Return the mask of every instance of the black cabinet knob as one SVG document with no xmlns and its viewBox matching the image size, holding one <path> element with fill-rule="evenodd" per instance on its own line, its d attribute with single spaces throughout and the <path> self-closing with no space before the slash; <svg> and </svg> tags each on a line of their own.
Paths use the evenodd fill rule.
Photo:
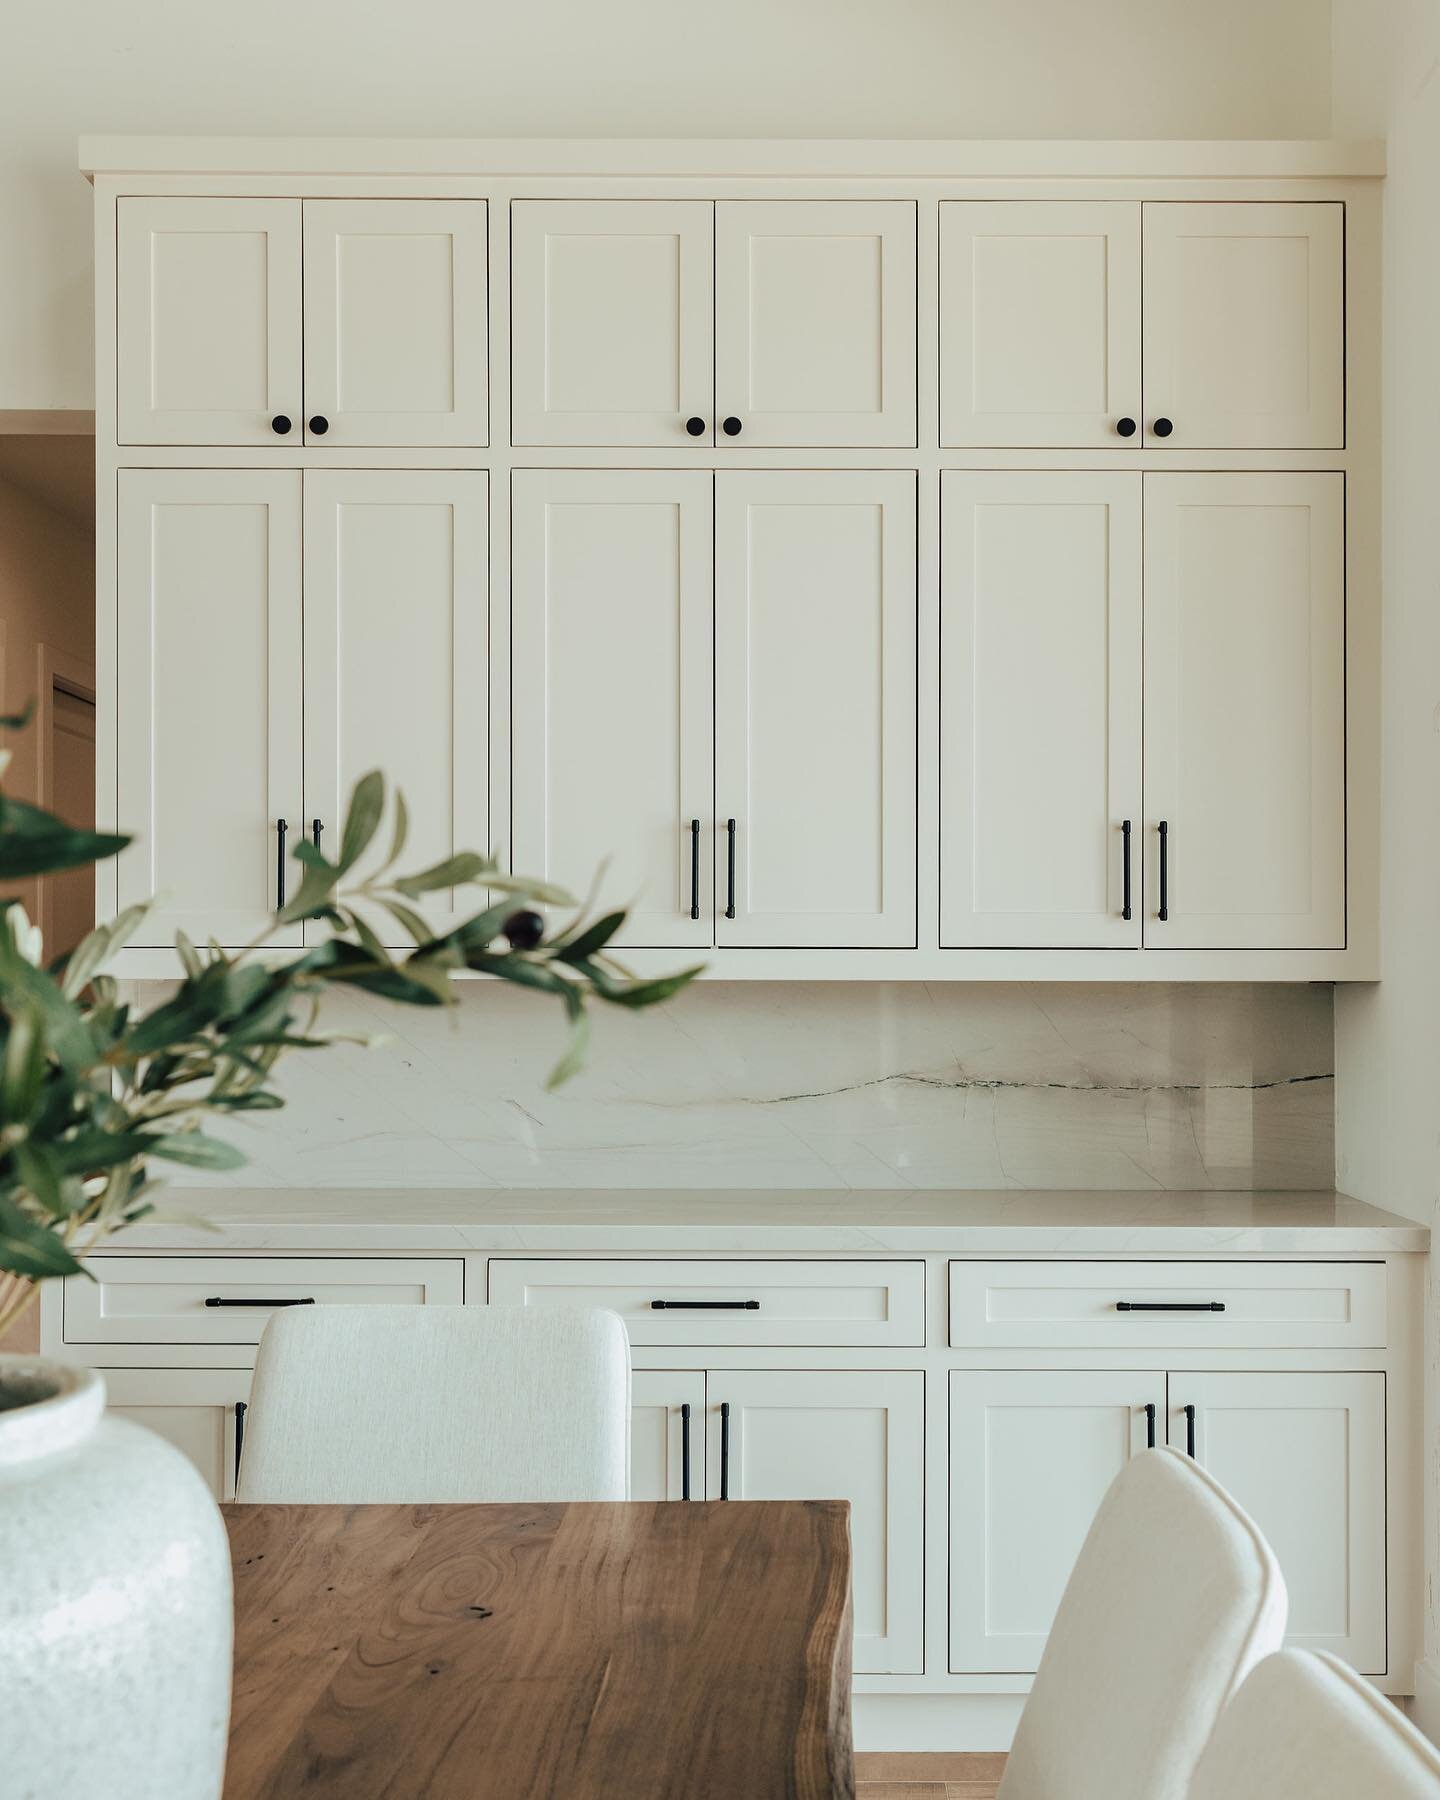
<svg viewBox="0 0 1440 1800">
<path fill-rule="evenodd" d="M 322 415 L 316 414 L 309 421 L 309 431 L 316 436 L 322 436 L 329 431 L 329 421 Z"/>
<path fill-rule="evenodd" d="M 1115 428 L 1117 434 L 1123 438 L 1129 438 L 1136 434 L 1137 426 L 1136 419 L 1125 415 L 1117 421 Z"/>
<path fill-rule="evenodd" d="M 740 419 L 732 415 L 725 418 L 722 422 L 722 429 L 727 436 L 737 436 L 742 430 L 742 423 Z"/>
<path fill-rule="evenodd" d="M 292 421 L 288 415 L 278 414 L 271 419 L 272 430 L 279 435 L 286 435 L 292 430 Z"/>
<path fill-rule="evenodd" d="M 705 430 L 705 420 L 699 416 L 690 416 L 685 423 L 685 429 L 693 437 L 701 436 Z"/>
<path fill-rule="evenodd" d="M 1174 427 L 1173 422 L 1165 417 L 1157 417 L 1153 423 L 1152 428 L 1153 435 L 1159 438 L 1167 438 L 1173 433 Z"/>
</svg>

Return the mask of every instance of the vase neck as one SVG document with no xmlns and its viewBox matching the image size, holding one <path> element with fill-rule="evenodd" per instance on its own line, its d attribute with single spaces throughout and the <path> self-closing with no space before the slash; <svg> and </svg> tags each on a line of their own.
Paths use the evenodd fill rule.
<svg viewBox="0 0 1440 1800">
<path fill-rule="evenodd" d="M 105 1407 L 104 1381 L 94 1371 L 43 1358 L 0 1355 L 0 1478 L 23 1465 L 76 1448 L 92 1436 Z"/>
</svg>

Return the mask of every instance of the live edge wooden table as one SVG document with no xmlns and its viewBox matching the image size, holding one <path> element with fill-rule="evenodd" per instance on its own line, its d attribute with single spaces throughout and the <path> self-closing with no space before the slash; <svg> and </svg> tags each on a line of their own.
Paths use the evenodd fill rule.
<svg viewBox="0 0 1440 1800">
<path fill-rule="evenodd" d="M 850 1724 L 851 1613 L 848 1505 L 846 1501 L 420 1506 L 226 1506 L 236 1585 L 235 1681 L 225 1800 L 339 1795 L 349 1800 L 815 1800 L 852 1800 L 853 1778 Z"/>
</svg>

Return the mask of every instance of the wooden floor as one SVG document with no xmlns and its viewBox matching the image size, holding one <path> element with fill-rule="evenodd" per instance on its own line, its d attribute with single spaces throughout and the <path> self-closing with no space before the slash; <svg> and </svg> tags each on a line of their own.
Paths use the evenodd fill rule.
<svg viewBox="0 0 1440 1800">
<path fill-rule="evenodd" d="M 1001 1754 L 859 1753 L 855 1756 L 857 1800 L 994 1800 L 1006 1758 Z"/>
</svg>

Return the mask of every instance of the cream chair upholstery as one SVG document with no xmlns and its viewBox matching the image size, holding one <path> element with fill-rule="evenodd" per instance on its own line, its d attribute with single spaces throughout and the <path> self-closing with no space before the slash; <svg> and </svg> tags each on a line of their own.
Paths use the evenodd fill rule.
<svg viewBox="0 0 1440 1800">
<path fill-rule="evenodd" d="M 615 1500 L 628 1498 L 630 1379 L 629 1341 L 619 1315 L 605 1311 L 506 1307 L 359 1305 L 295 1308 L 272 1316 L 259 1346 L 237 1487 L 238 1499 L 249 1502 L 412 1503 Z"/>
<path fill-rule="evenodd" d="M 1261 1662 L 1223 1713 L 1195 1773 L 1189 1800 L 1436 1800 L 1440 1795 L 1440 1756 L 1398 1710 L 1345 1665 L 1329 1655 L 1286 1650 Z"/>
<path fill-rule="evenodd" d="M 1166 1449 L 1139 1453 L 1113 1483 L 1098 1511 L 1067 1585 L 1000 1785 L 999 1800 L 1184 1800 L 1196 1764 L 1225 1702 L 1256 1663 L 1280 1645 L 1288 1612 L 1284 1584 L 1275 1559 L 1257 1528 L 1217 1483 L 1180 1452 Z"/>
</svg>

